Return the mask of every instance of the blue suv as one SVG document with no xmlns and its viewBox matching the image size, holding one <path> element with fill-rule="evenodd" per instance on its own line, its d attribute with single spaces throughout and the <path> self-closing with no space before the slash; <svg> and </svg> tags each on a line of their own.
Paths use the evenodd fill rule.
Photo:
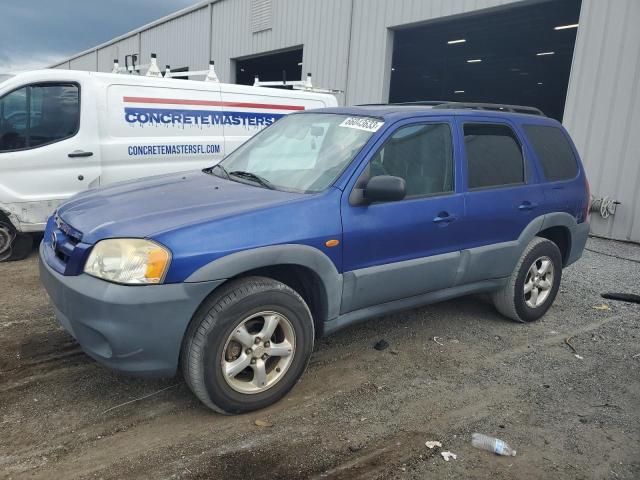
<svg viewBox="0 0 640 480">
<path fill-rule="evenodd" d="M 502 106 L 436 104 L 423 106 L 387 105 L 324 109 L 288 115 L 248 141 L 215 166 L 201 171 L 158 176 L 87 191 L 64 203 L 49 220 L 40 250 L 40 273 L 60 323 L 77 339 L 86 353 L 108 367 L 135 375 L 173 376 L 180 368 L 193 393 L 207 406 L 221 413 L 237 413 L 265 407 L 283 397 L 299 379 L 311 356 L 315 338 L 372 317 L 472 293 L 488 292 L 501 315 L 526 323 L 542 317 L 558 293 L 563 268 L 581 257 L 588 233 L 589 187 L 577 151 L 561 124 L 531 109 Z"/>
</svg>

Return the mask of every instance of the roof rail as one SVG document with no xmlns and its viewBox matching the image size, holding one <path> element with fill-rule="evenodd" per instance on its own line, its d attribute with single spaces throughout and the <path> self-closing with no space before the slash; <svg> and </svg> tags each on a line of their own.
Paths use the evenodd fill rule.
<svg viewBox="0 0 640 480">
<path fill-rule="evenodd" d="M 411 106 L 427 106 L 436 109 L 467 109 L 480 110 L 497 111 L 517 113 L 528 114 L 540 116 L 546 116 L 541 110 L 535 107 L 515 105 L 506 104 L 488 103 L 454 102 L 448 101 L 423 100 L 423 101 L 400 102 L 384 104 L 384 103 L 361 104 L 360 106 L 404 105 Z"/>
<path fill-rule="evenodd" d="M 434 105 L 433 108 L 442 109 L 470 109 L 496 111 L 505 111 L 515 113 L 531 114 L 532 115 L 545 116 L 545 114 L 539 109 L 535 107 L 516 105 L 492 103 L 480 103 L 458 102 L 445 102 Z"/>
</svg>

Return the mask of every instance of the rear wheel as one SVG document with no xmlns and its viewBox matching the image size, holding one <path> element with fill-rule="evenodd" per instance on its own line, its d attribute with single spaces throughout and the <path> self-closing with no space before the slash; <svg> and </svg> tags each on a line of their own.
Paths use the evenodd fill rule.
<svg viewBox="0 0 640 480">
<path fill-rule="evenodd" d="M 305 369 L 311 355 L 314 339 L 313 321 L 309 310 L 303 299 L 291 288 L 275 280 L 259 277 L 250 277 L 232 282 L 203 304 L 194 317 L 185 338 L 181 360 L 183 374 L 192 391 L 204 404 L 221 413 L 234 414 L 263 408 L 277 401 L 293 387 Z"/>
<path fill-rule="evenodd" d="M 536 237 L 527 246 L 506 285 L 492 294 L 492 300 L 497 310 L 507 317 L 520 322 L 529 322 L 537 320 L 544 315 L 551 306 L 558 292 L 562 274 L 562 259 L 561 254 L 556 244 L 544 238 Z"/>
<path fill-rule="evenodd" d="M 33 238 L 28 234 L 20 234 L 15 228 L 4 216 L 0 214 L 0 262 L 20 260 L 24 259 L 30 253 L 33 242 Z"/>
</svg>

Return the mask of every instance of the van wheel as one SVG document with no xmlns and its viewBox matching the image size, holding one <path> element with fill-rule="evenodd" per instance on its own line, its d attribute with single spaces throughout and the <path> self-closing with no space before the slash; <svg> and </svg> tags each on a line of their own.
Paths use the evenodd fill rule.
<svg viewBox="0 0 640 480">
<path fill-rule="evenodd" d="M 306 368 L 313 349 L 314 339 L 314 328 L 311 314 L 305 302 L 294 290 L 276 280 L 260 277 L 248 277 L 231 282 L 204 302 L 194 316 L 185 337 L 181 355 L 181 365 L 184 378 L 195 395 L 207 406 L 220 413 L 235 414 L 263 408 L 279 400 L 293 387 Z"/>
<path fill-rule="evenodd" d="M 31 235 L 18 233 L 15 228 L 11 223 L 0 216 L 0 262 L 13 261 L 21 260 L 27 257 L 31 250 L 33 243 L 33 239 Z"/>
<path fill-rule="evenodd" d="M 562 259 L 561 254 L 556 244 L 544 238 L 537 237 L 532 240 L 524 251 L 506 285 L 492 294 L 492 300 L 497 310 L 506 317 L 521 322 L 532 322 L 543 316 L 551 306 L 557 294 L 562 276 Z"/>
</svg>

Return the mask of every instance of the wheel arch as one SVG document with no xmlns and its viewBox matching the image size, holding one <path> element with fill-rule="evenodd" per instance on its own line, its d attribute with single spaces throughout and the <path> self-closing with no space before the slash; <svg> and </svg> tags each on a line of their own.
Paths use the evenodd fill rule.
<svg viewBox="0 0 640 480">
<path fill-rule="evenodd" d="M 198 282 L 224 279 L 226 281 L 213 290 L 213 294 L 231 280 L 251 276 L 262 276 L 282 282 L 299 293 L 307 303 L 312 313 L 317 337 L 321 336 L 324 330 L 324 325 L 327 320 L 337 317 L 339 313 L 342 294 L 342 277 L 329 257 L 314 247 L 296 244 L 287 244 L 256 248 L 234 253 L 218 259 L 202 267 L 188 277 L 186 282 Z"/>
<path fill-rule="evenodd" d="M 572 232 L 576 227 L 577 223 L 574 217 L 564 212 L 557 212 L 546 214 L 542 225 L 536 236 L 550 240 L 557 245 L 560 251 L 562 258 L 563 267 L 569 263 L 573 241 Z"/>
</svg>

